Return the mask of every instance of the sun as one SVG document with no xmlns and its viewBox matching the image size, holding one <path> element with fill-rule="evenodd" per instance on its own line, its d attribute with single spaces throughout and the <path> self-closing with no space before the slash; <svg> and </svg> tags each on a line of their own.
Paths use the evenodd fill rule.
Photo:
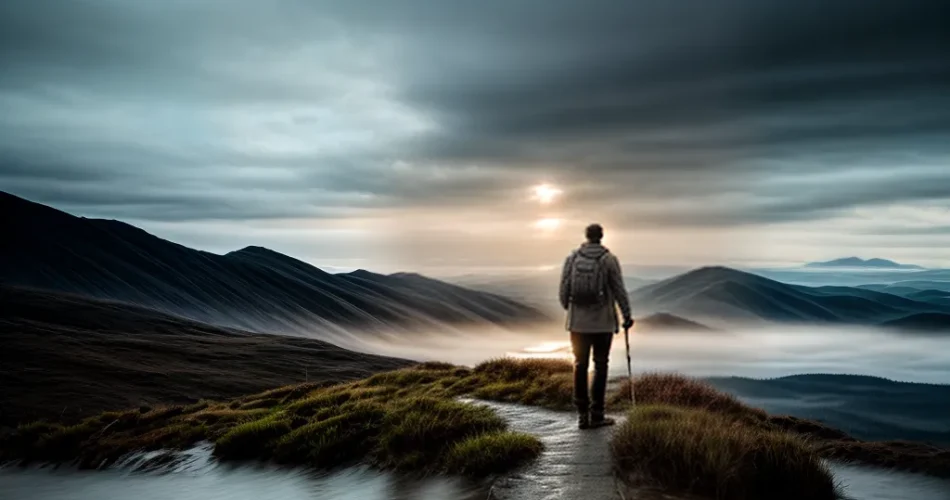
<svg viewBox="0 0 950 500">
<path fill-rule="evenodd" d="M 563 191 L 555 186 L 548 184 L 541 184 L 534 187 L 532 199 L 538 200 L 542 204 L 550 204 L 555 198 L 563 193 Z"/>
</svg>

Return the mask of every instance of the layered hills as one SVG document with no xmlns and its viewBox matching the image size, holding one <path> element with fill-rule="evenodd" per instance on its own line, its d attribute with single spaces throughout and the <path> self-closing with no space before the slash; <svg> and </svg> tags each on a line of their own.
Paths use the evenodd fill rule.
<svg viewBox="0 0 950 500">
<path fill-rule="evenodd" d="M 638 314 L 666 313 L 712 325 L 731 322 L 829 323 L 871 325 L 900 323 L 904 318 L 912 318 L 919 314 L 947 313 L 947 307 L 940 303 L 911 296 L 903 296 L 865 288 L 837 286 L 811 287 L 786 284 L 757 275 L 724 267 L 703 267 L 638 289 L 631 293 L 631 299 Z"/>
</svg>

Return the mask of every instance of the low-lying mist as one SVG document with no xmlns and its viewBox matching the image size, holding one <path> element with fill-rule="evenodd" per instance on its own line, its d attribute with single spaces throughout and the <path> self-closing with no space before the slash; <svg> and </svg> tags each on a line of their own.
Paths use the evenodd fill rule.
<svg viewBox="0 0 950 500">
<path fill-rule="evenodd" d="M 945 384 L 950 383 L 950 336 L 935 334 L 928 335 L 857 327 L 831 327 L 774 325 L 715 332 L 699 332 L 670 330 L 639 333 L 635 327 L 630 336 L 634 371 L 676 371 L 695 376 L 734 376 L 754 378 L 769 378 L 800 374 L 847 374 L 876 376 L 901 381 Z M 361 340 L 347 347 L 376 353 L 421 360 L 437 360 L 469 365 L 494 357 L 509 355 L 528 357 L 535 356 L 571 359 L 569 337 L 559 324 L 512 329 L 495 327 L 424 331 L 390 336 L 350 336 Z M 615 336 L 611 357 L 611 374 L 616 375 L 626 374 L 623 332 Z"/>
</svg>

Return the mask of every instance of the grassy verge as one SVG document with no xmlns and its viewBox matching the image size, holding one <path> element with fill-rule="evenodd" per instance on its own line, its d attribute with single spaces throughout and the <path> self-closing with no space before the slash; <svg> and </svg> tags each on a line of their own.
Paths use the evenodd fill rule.
<svg viewBox="0 0 950 500">
<path fill-rule="evenodd" d="M 766 499 L 836 499 L 837 493 L 833 479 L 817 452 L 798 437 L 787 432 L 750 427 L 725 416 L 707 411 L 669 406 L 640 406 L 631 411 L 627 421 L 619 427 L 610 444 L 619 471 L 625 479 L 659 487 L 665 490 L 680 491 L 718 499 L 741 500 Z"/>
<path fill-rule="evenodd" d="M 481 364 L 475 370 L 442 363 L 428 363 L 373 376 L 359 381 L 334 385 L 306 384 L 283 387 L 225 402 L 204 401 L 195 405 L 107 412 L 68 426 L 50 422 L 35 422 L 21 426 L 0 444 L 2 458 L 29 461 L 77 462 L 81 467 L 98 467 L 111 463 L 132 451 L 187 447 L 205 439 L 215 442 L 214 453 L 221 460 L 261 459 L 326 468 L 361 461 L 385 468 L 424 473 L 446 473 L 476 476 L 508 471 L 536 457 L 543 447 L 535 437 L 508 431 L 506 423 L 489 408 L 456 401 L 455 397 L 481 391 L 502 398 L 491 389 L 512 382 L 529 371 L 541 379 L 540 365 L 501 361 Z M 540 382 L 522 387 L 537 391 L 532 400 L 555 405 L 555 398 L 546 395 L 547 383 Z"/>
<path fill-rule="evenodd" d="M 507 432 L 505 423 L 490 410 L 454 400 L 461 396 L 520 403 L 555 409 L 571 409 L 571 363 L 560 360 L 502 358 L 468 368 L 442 363 L 426 363 L 403 369 L 381 373 L 353 382 L 330 385 L 323 383 L 286 386 L 228 401 L 203 401 L 194 405 L 107 412 L 68 426 L 53 422 L 36 422 L 23 425 L 0 441 L 0 458 L 45 461 L 76 461 L 84 467 L 100 467 L 131 451 L 186 447 L 202 440 L 213 441 L 219 459 L 267 459 L 285 463 L 329 467 L 359 460 L 383 467 L 417 472 L 479 475 L 509 470 L 540 454 L 541 445 L 534 437 Z M 921 444 L 861 442 L 819 423 L 783 416 L 771 416 L 697 380 L 671 374 L 645 374 L 634 381 L 638 406 L 629 425 L 655 421 L 663 422 L 640 427 L 630 443 L 647 442 L 646 430 L 683 427 L 683 438 L 700 439 L 697 429 L 728 429 L 728 434 L 715 434 L 707 444 L 723 445 L 723 450 L 741 450 L 752 441 L 792 439 L 811 452 L 827 458 L 915 470 L 950 477 L 950 452 Z M 614 411 L 629 409 L 629 381 L 614 384 L 608 395 L 608 408 Z M 650 471 L 650 463 L 630 462 L 615 444 L 620 468 L 643 473 Z M 717 478 L 746 473 L 749 465 L 741 460 L 718 472 Z M 658 405 L 674 408 L 660 413 L 643 414 L 644 407 Z M 679 465 L 686 471 L 702 462 L 692 459 Z M 788 456 L 790 467 L 798 467 L 802 455 Z M 729 461 L 708 463 L 705 472 Z M 675 481 L 677 477 L 657 476 L 660 482 Z M 746 434 L 750 439 L 725 444 Z M 759 458 L 755 453 L 736 456 Z"/>
</svg>

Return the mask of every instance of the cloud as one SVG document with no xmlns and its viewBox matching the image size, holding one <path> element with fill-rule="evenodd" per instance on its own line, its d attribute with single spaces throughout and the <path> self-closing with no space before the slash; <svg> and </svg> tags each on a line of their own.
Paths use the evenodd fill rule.
<svg viewBox="0 0 950 500">
<path fill-rule="evenodd" d="M 886 203 L 949 200 L 946 163 L 950 149 L 950 35 L 945 26 L 950 7 L 940 2 L 727 0 L 708 5 L 682 0 L 639 0 L 635 2 L 545 0 L 465 2 L 395 0 L 388 2 L 283 0 L 272 2 L 201 0 L 153 3 L 112 0 L 79 0 L 54 7 L 40 2 L 5 2 L 0 10 L 0 185 L 14 193 L 88 214 L 157 221 L 367 218 L 430 209 L 451 212 L 516 206 L 520 218 L 540 217 L 514 201 L 531 185 L 545 180 L 565 187 L 557 208 L 566 220 L 604 214 L 623 230 L 650 227 L 724 227 L 823 220 Z"/>
</svg>

